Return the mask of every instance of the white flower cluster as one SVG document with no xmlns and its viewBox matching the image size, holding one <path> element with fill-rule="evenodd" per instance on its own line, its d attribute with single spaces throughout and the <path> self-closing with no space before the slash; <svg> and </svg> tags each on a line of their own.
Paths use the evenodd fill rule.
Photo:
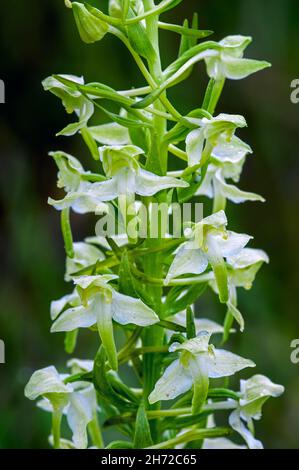
<svg viewBox="0 0 299 470">
<path fill-rule="evenodd" d="M 105 85 L 97 83 L 85 84 L 83 78 L 66 75 L 49 77 L 44 82 L 44 88 L 59 97 L 68 113 L 76 113 L 78 120 L 58 133 L 68 136 L 79 132 L 95 160 L 95 172 L 85 170 L 78 159 L 62 151 L 51 152 L 58 168 L 58 187 L 66 191 L 61 199 L 49 199 L 49 203 L 61 212 L 63 233 L 67 255 L 65 280 L 73 284 L 72 292 L 51 304 L 52 332 L 65 332 L 67 351 L 72 352 L 75 348 L 78 330 L 82 328 L 98 331 L 101 346 L 94 362 L 73 359 L 67 363 L 71 372 L 60 375 L 54 365 L 34 372 L 24 392 L 30 400 L 41 399 L 37 406 L 54 414 L 50 441 L 55 447 L 74 448 L 88 448 L 88 432 L 94 447 L 104 447 L 98 420 L 99 413 L 119 425 L 119 431 L 127 433 L 127 446 L 149 446 L 153 442 L 157 445 L 170 437 L 175 441 L 174 430 L 166 425 L 155 435 L 148 422 L 147 409 L 157 402 L 177 399 L 186 405 L 180 437 L 191 436 L 197 426 L 202 426 L 201 412 L 208 412 L 210 417 L 203 431 L 208 432 L 202 448 L 240 448 L 237 444 L 218 434 L 214 421 L 217 410 L 230 410 L 227 434 L 233 430 L 241 435 L 249 448 L 258 449 L 263 445 L 254 436 L 253 420 L 260 419 L 262 406 L 269 397 L 278 397 L 284 389 L 260 374 L 241 381 L 240 392 L 214 388 L 214 380 L 229 377 L 244 369 L 255 367 L 253 362 L 209 343 L 212 335 L 223 334 L 224 341 L 228 338 L 235 320 L 243 332 L 246 322 L 238 309 L 237 288 L 250 288 L 258 271 L 269 258 L 264 251 L 247 246 L 253 237 L 227 230 L 226 202 L 263 201 L 262 196 L 241 190 L 234 183 L 239 181 L 246 158 L 253 151 L 236 134 L 237 129 L 247 125 L 243 116 L 223 114 L 212 115 L 225 79 L 240 79 L 266 67 L 268 63 L 242 58 L 251 38 L 231 35 L 218 43 L 210 41 L 198 44 L 196 40 L 210 33 L 177 25 L 175 30 L 184 38 L 179 58 L 161 74 L 159 83 L 145 70 L 144 59 L 150 64 L 157 60 L 156 53 L 145 33 L 146 19 L 161 14 L 170 2 L 164 1 L 152 11 L 145 12 L 143 1 L 126 2 L 127 11 L 120 0 L 110 0 L 110 16 L 92 7 L 75 2 L 66 2 L 73 10 L 81 38 L 88 43 L 101 40 L 108 31 L 120 38 L 128 47 L 148 82 L 144 88 L 119 92 Z M 214 202 L 213 212 L 199 222 L 189 224 L 182 238 L 132 239 L 124 223 L 124 233 L 110 238 L 91 237 L 81 242 L 73 242 L 70 221 L 70 210 L 80 214 L 105 212 L 105 203 L 109 200 L 124 217 L 129 205 L 141 201 L 149 206 L 152 201 L 190 201 L 194 196 L 212 198 Z M 210 81 L 205 100 L 206 107 L 182 117 L 168 101 L 165 90 L 182 80 L 193 65 L 200 60 L 205 60 Z M 206 318 L 194 319 L 193 304 L 208 286 L 227 310 L 224 325 L 220 325 Z M 119 371 L 119 363 L 127 363 L 134 368 L 142 386 L 138 389 L 127 387 Z M 184 160 L 185 167 L 173 174 L 167 171 L 167 152 Z M 112 122 L 95 126 L 89 124 L 96 105 Z M 64 415 L 73 434 L 71 440 L 60 438 L 60 421 Z M 102 99 L 120 106 L 118 115 L 102 105 Z M 115 328 L 121 329 L 126 340 L 121 349 L 116 339 Z M 168 120 L 176 123 L 169 131 L 166 124 Z M 163 410 L 157 412 L 156 418 L 163 419 Z M 221 395 L 222 401 L 212 399 Z M 164 29 L 173 27 L 164 23 Z M 193 420 L 198 414 L 198 424 Z"/>
</svg>

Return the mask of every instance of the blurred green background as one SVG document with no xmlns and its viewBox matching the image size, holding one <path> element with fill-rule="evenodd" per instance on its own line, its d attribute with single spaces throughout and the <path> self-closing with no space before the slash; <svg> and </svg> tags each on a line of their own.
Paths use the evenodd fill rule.
<svg viewBox="0 0 299 470">
<path fill-rule="evenodd" d="M 55 133 L 70 121 L 57 98 L 43 92 L 40 81 L 52 73 L 84 74 L 88 81 L 101 81 L 120 89 L 143 83 L 135 67 L 122 45 L 109 35 L 99 44 L 89 46 L 81 43 L 70 10 L 65 9 L 63 0 L 11 0 L 1 3 L 0 30 L 0 77 L 6 83 L 6 105 L 0 105 L 1 203 L 1 230 L 0 337 L 6 342 L 6 365 L 0 365 L 0 448 L 46 448 L 50 418 L 23 397 L 23 387 L 32 371 L 50 364 L 63 365 L 67 359 L 63 349 L 63 336 L 50 334 L 49 302 L 70 290 L 63 282 L 64 258 L 58 214 L 47 205 L 47 196 L 56 192 L 56 168 L 46 152 L 60 148 L 80 157 L 87 167 L 91 161 L 77 136 L 71 139 L 55 138 Z M 239 135 L 254 148 L 254 156 L 248 159 L 242 181 L 242 188 L 263 194 L 267 199 L 267 204 L 229 205 L 230 228 L 255 235 L 254 246 L 264 248 L 271 256 L 271 264 L 260 272 L 254 287 L 250 292 L 241 292 L 240 307 L 247 320 L 245 335 L 236 335 L 231 344 L 235 351 L 254 360 L 259 373 L 269 374 L 273 381 L 286 385 L 284 398 L 270 401 L 265 405 L 263 420 L 257 424 L 257 432 L 267 448 L 299 448 L 299 367 L 290 363 L 290 342 L 299 337 L 298 300 L 299 254 L 298 246 L 299 174 L 298 125 L 299 107 L 290 103 L 290 82 L 299 76 L 299 6 L 297 0 L 186 0 L 165 17 L 176 22 L 198 11 L 202 29 L 214 29 L 216 41 L 229 34 L 253 35 L 254 41 L 246 56 L 272 61 L 273 67 L 244 81 L 227 83 L 217 111 L 246 115 L 249 127 Z M 192 78 L 170 92 L 182 113 L 201 103 L 207 79 L 202 65 L 195 68 Z M 164 65 L 176 57 L 178 45 L 178 36 L 162 32 Z M 92 225 L 89 217 L 73 217 L 74 231 L 77 239 L 87 235 Z M 220 320 L 223 315 L 222 308 L 208 298 L 200 313 Z M 77 356 L 93 356 L 96 346 L 87 334 L 81 341 Z M 94 0 L 93 4 L 105 9 L 107 1 Z"/>
</svg>

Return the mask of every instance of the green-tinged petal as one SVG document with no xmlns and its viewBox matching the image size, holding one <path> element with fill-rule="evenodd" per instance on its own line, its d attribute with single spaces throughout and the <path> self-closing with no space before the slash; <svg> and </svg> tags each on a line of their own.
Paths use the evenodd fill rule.
<svg viewBox="0 0 299 470">
<path fill-rule="evenodd" d="M 235 80 L 244 78 L 271 65 L 267 62 L 248 59 L 243 59 L 243 53 L 245 49 L 251 41 L 251 37 L 239 36 L 228 36 L 219 42 L 220 49 L 216 55 L 205 58 L 208 75 L 216 80 L 220 80 L 224 78 L 233 79 Z"/>
<path fill-rule="evenodd" d="M 208 331 L 203 331 L 199 333 L 199 335 L 195 338 L 191 338 L 193 339 L 188 340 L 181 344 L 179 343 L 174 343 L 170 346 L 169 350 L 170 352 L 181 351 L 187 351 L 193 355 L 202 354 L 200 353 L 205 353 L 208 351 L 209 343 L 211 335 Z"/>
<path fill-rule="evenodd" d="M 95 16 L 86 8 L 84 4 L 76 2 L 72 2 L 72 7 L 76 24 L 81 38 L 83 42 L 89 43 L 93 43 L 102 39 L 108 31 L 109 25 Z"/>
<path fill-rule="evenodd" d="M 192 167 L 200 163 L 204 145 L 205 136 L 203 131 L 200 127 L 200 129 L 196 129 L 190 132 L 187 137 L 186 140 L 186 151 L 188 158 L 188 167 Z"/>
<path fill-rule="evenodd" d="M 113 146 L 103 146 L 99 148 L 101 161 L 102 161 L 104 171 L 107 177 L 112 177 L 119 173 L 123 168 L 129 169 L 135 172 L 138 171 L 139 167 L 138 159 L 139 155 L 144 154 L 144 150 L 134 145 L 115 145 Z"/>
<path fill-rule="evenodd" d="M 196 333 L 197 332 L 198 333 L 202 331 L 206 331 L 212 335 L 212 334 L 223 333 L 223 326 L 209 319 L 203 318 L 197 319 L 199 318 L 195 318 Z M 169 321 L 171 321 L 182 326 L 186 326 L 186 315 L 185 311 L 183 311 L 171 316 L 166 319 Z"/>
<path fill-rule="evenodd" d="M 82 100 L 81 93 L 75 89 L 67 86 L 59 81 L 54 77 L 50 76 L 43 81 L 42 84 L 45 91 L 49 91 L 62 100 L 63 105 L 68 113 L 71 113 L 80 108 Z M 84 85 L 84 78 L 71 75 L 60 75 L 63 79 L 67 79 L 80 85 Z"/>
<path fill-rule="evenodd" d="M 249 145 L 244 142 L 240 139 L 235 136 L 229 141 L 223 136 L 219 137 L 218 145 L 212 150 L 212 157 L 218 161 L 222 163 L 233 163 L 235 164 L 244 159 L 244 158 L 248 154 L 253 152 Z"/>
<path fill-rule="evenodd" d="M 223 257 L 227 257 L 232 256 L 241 252 L 241 251 L 248 243 L 252 238 L 252 237 L 246 234 L 240 234 L 232 231 L 228 231 L 224 234 L 214 231 L 216 232 L 212 232 L 208 235 L 209 243 L 211 239 L 216 243 Z"/>
<path fill-rule="evenodd" d="M 227 262 L 229 266 L 229 271 L 230 283 L 238 287 L 243 287 L 246 289 L 250 289 L 257 273 L 261 267 L 264 262 L 268 263 L 269 259 L 267 255 L 264 251 L 260 250 L 252 249 L 248 248 L 244 248 L 239 254 L 234 255 L 227 258 Z"/>
<path fill-rule="evenodd" d="M 263 446 L 260 440 L 255 439 L 251 432 L 249 430 L 245 425 L 241 419 L 240 414 L 238 410 L 234 410 L 229 417 L 229 423 L 232 428 L 243 437 L 243 438 L 247 444 L 249 449 L 257 449 L 255 450 L 263 449 Z"/>
<path fill-rule="evenodd" d="M 261 416 L 262 406 L 268 398 L 273 397 L 278 397 L 284 393 L 284 387 L 281 385 L 273 383 L 270 379 L 265 376 L 261 375 L 256 375 L 251 378 L 247 380 L 241 380 L 241 399 L 240 397 L 241 415 L 243 417 L 251 417 L 255 419 L 260 419 Z"/>
<path fill-rule="evenodd" d="M 131 323 L 136 325 L 143 326 L 147 326 L 152 325 L 159 322 L 159 318 L 152 309 L 147 306 L 139 299 L 127 296 L 114 291 L 112 299 L 112 316 L 115 321 L 123 325 Z"/>
<path fill-rule="evenodd" d="M 130 139 L 128 129 L 116 123 L 109 123 L 101 125 L 89 127 L 88 129 L 92 136 L 95 140 L 103 145 L 111 146 L 120 145 L 126 145 L 130 143 Z"/>
<path fill-rule="evenodd" d="M 88 306 L 80 306 L 68 309 L 63 312 L 56 320 L 53 324 L 51 328 L 51 332 L 63 332 L 72 331 L 78 328 L 88 328 L 96 323 L 96 314 L 93 301 L 92 300 Z"/>
<path fill-rule="evenodd" d="M 240 57 L 242 56 L 244 51 L 247 47 L 252 41 L 252 39 L 250 36 L 236 35 L 229 35 L 220 41 L 219 44 L 222 46 L 226 53 L 234 57 Z"/>
<path fill-rule="evenodd" d="M 86 449 L 88 444 L 87 427 L 88 423 L 92 420 L 92 409 L 89 401 L 87 397 L 83 393 L 79 392 L 73 392 L 70 396 L 70 402 L 67 413 L 67 419 L 69 426 L 73 433 L 73 441 L 76 448 L 81 449 Z"/>
<path fill-rule="evenodd" d="M 53 320 L 55 320 L 58 316 L 64 309 L 67 305 L 76 306 L 80 304 L 80 298 L 76 290 L 74 292 L 65 296 L 64 296 L 60 299 L 51 302 L 50 311 L 52 321 Z"/>
<path fill-rule="evenodd" d="M 81 175 L 85 173 L 83 168 L 80 162 L 76 158 L 71 155 L 61 151 L 54 152 L 50 152 L 49 155 L 52 156 L 56 163 L 59 170 L 58 173 L 58 182 L 57 184 L 59 188 L 65 188 L 66 191 L 76 191 L 80 185 L 81 179 Z"/>
<path fill-rule="evenodd" d="M 203 219 L 202 224 L 206 226 L 210 226 L 216 228 L 221 228 L 226 226 L 227 224 L 227 218 L 224 211 L 222 210 L 221 210 Z"/>
<path fill-rule="evenodd" d="M 221 194 L 227 199 L 237 204 L 242 203 L 246 201 L 256 201 L 265 202 L 265 199 L 261 196 L 257 194 L 241 190 L 237 187 L 233 185 L 227 183 L 222 176 L 221 170 L 218 170 L 215 175 L 215 179 L 214 184 L 218 189 Z"/>
<path fill-rule="evenodd" d="M 102 202 L 109 201 L 114 199 L 118 196 L 116 183 L 114 179 L 112 179 L 98 183 L 82 183 L 78 191 L 74 192 L 70 192 L 61 200 L 54 200 L 50 197 L 47 202 L 58 210 L 62 210 L 71 207 L 76 213 L 83 214 L 91 212 L 96 212 L 104 209 Z"/>
<path fill-rule="evenodd" d="M 142 196 L 151 196 L 165 189 L 174 188 L 178 187 L 183 188 L 190 186 L 186 181 L 180 180 L 176 178 L 164 176 L 164 177 L 159 176 L 145 170 L 140 169 L 137 174 L 136 181 L 136 185 L 135 189 L 136 193 Z"/>
<path fill-rule="evenodd" d="M 223 53 L 222 60 L 223 70 L 226 78 L 234 80 L 242 79 L 247 77 L 252 74 L 271 66 L 270 62 L 254 60 L 230 57 Z"/>
<path fill-rule="evenodd" d="M 217 378 L 230 376 L 243 369 L 249 367 L 255 367 L 255 364 L 250 360 L 243 358 L 228 351 L 219 349 L 215 349 L 213 355 L 211 352 L 207 357 L 209 372 L 209 378 Z"/>
<path fill-rule="evenodd" d="M 263 250 L 248 248 L 244 248 L 243 250 L 236 254 L 228 256 L 227 261 L 233 269 L 242 269 L 260 262 L 264 262 L 269 263 L 269 258 L 267 254 Z"/>
<path fill-rule="evenodd" d="M 194 249 L 194 245 L 193 242 L 186 242 L 181 245 L 177 251 L 174 259 L 171 265 L 166 278 L 165 282 L 166 284 L 173 278 L 180 276 L 184 274 L 200 274 L 204 272 L 208 266 L 208 262 L 206 254 L 202 250 L 198 249 Z"/>
<path fill-rule="evenodd" d="M 154 389 L 149 396 L 149 403 L 152 404 L 158 401 L 164 400 L 168 400 L 173 399 L 191 389 L 192 385 L 192 378 L 190 372 L 181 364 L 179 360 L 175 360 L 171 365 L 167 367 L 164 373 L 161 377 L 156 384 Z"/>
<path fill-rule="evenodd" d="M 85 98 L 82 97 L 80 105 L 81 106 L 76 109 L 76 113 L 77 113 L 79 117 L 79 121 L 68 125 L 63 129 L 59 132 L 56 134 L 59 136 L 71 136 L 75 134 L 80 130 L 83 128 L 87 127 L 87 124 L 94 112 L 94 107 L 93 103 Z"/>
<path fill-rule="evenodd" d="M 118 278 L 118 276 L 114 274 L 107 274 L 103 275 L 95 275 L 87 276 L 87 275 L 76 277 L 74 280 L 74 284 L 78 286 L 84 290 L 90 287 L 100 287 L 104 289 L 109 289 L 109 285 L 108 287 L 107 285 L 109 282 Z"/>
<path fill-rule="evenodd" d="M 72 388 L 64 383 L 54 366 L 50 366 L 43 369 L 38 370 L 34 372 L 25 388 L 25 395 L 27 399 L 34 400 L 41 396 L 46 396 L 52 403 L 52 398 L 61 398 L 64 402 L 69 393 L 72 392 Z M 56 397 L 52 397 L 53 394 Z"/>
</svg>

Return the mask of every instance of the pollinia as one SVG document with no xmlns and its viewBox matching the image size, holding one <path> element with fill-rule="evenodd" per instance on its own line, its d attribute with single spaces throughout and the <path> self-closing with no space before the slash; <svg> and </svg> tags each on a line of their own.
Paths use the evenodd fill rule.
<svg viewBox="0 0 299 470">
<path fill-rule="evenodd" d="M 88 4 L 65 0 L 66 6 L 72 10 L 81 39 L 87 44 L 98 41 L 111 34 L 126 46 L 144 79 L 143 87 L 118 91 L 103 83 L 85 83 L 84 78 L 68 75 L 53 75 L 43 82 L 44 88 L 60 98 L 67 112 L 75 115 L 74 120 L 58 134 L 66 136 L 81 135 L 96 172 L 85 169 L 78 159 L 62 151 L 51 152 L 58 169 L 58 187 L 66 191 L 62 198 L 48 200 L 61 213 L 61 223 L 66 252 L 66 279 L 72 286 L 67 295 L 51 304 L 52 332 L 65 332 L 65 351 L 73 355 L 82 328 L 89 329 L 98 344 L 94 360 L 71 358 L 62 374 L 53 365 L 34 372 L 25 389 L 25 396 L 32 400 L 39 399 L 38 406 L 52 415 L 52 432 L 49 439 L 54 448 L 224 448 L 262 448 L 262 443 L 255 438 L 254 421 L 261 418 L 262 406 L 268 398 L 280 396 L 284 389 L 261 374 L 241 380 L 238 390 L 231 390 L 228 377 L 255 365 L 252 361 L 221 348 L 231 335 L 246 327 L 237 303 L 237 290 L 250 288 L 259 269 L 269 259 L 264 251 L 247 246 L 252 237 L 229 230 L 225 210 L 227 202 L 263 201 L 262 196 L 241 190 L 237 185 L 247 156 L 253 152 L 235 133 L 247 125 L 244 116 L 214 113 L 226 80 L 242 79 L 269 66 L 267 62 L 243 58 L 251 37 L 228 36 L 219 42 L 204 39 L 213 32 L 199 29 L 197 15 L 179 25 L 165 23 L 159 18 L 183 0 L 162 0 L 157 4 L 152 0 L 110 0 L 106 13 Z M 209 80 L 203 101 L 183 116 L 167 96 L 168 90 L 187 79 L 193 68 L 200 60 L 205 63 Z M 178 220 L 178 210 L 188 203 L 204 202 L 212 198 L 212 210 L 198 219 L 180 220 L 181 236 L 174 235 L 171 224 L 165 224 L 158 206 L 163 205 L 169 217 Z M 223 307 L 223 325 L 194 315 L 194 303 L 209 290 L 218 298 Z M 81 214 L 92 213 L 96 215 L 96 233 L 81 242 L 73 242 L 70 218 L 71 211 Z M 180 46 L 177 59 L 162 70 L 158 35 L 161 29 L 180 37 Z M 102 431 L 113 426 L 122 439 L 106 443 Z M 98 125 L 88 124 L 97 108 L 108 123 Z M 66 419 L 69 430 L 62 436 L 60 423 Z M 169 161 L 176 161 L 176 171 L 169 171 Z M 141 231 L 142 213 L 148 216 Z M 117 221 L 117 230 L 111 232 L 112 223 Z"/>
</svg>

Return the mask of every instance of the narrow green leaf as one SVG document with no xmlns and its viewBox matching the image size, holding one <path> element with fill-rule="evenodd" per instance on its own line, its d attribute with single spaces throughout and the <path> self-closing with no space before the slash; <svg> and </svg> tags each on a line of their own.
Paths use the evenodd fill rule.
<svg viewBox="0 0 299 470">
<path fill-rule="evenodd" d="M 142 402 L 139 407 L 136 418 L 135 428 L 134 443 L 134 449 L 142 449 L 150 446 L 153 444 L 151 434 L 150 428 L 146 413 L 144 402 Z"/>
<path fill-rule="evenodd" d="M 189 35 L 185 34 L 187 33 L 182 33 L 179 50 L 178 57 L 181 57 L 189 48 Z M 186 31 L 187 30 L 189 30 L 189 24 L 188 19 L 185 19 L 183 23 L 183 25 L 182 29 Z"/>
<path fill-rule="evenodd" d="M 163 420 L 162 427 L 163 430 L 167 430 L 171 429 L 175 430 L 179 430 L 190 427 L 194 425 L 200 426 L 201 423 L 210 415 L 214 413 L 214 411 L 210 410 L 212 411 L 205 411 L 195 415 L 186 416 L 182 417 L 174 418 L 170 418 Z"/>
<path fill-rule="evenodd" d="M 236 400 L 239 400 L 239 395 L 235 392 L 231 390 L 224 388 L 210 388 L 208 394 L 208 398 L 220 399 L 224 399 L 229 398 Z"/>
<path fill-rule="evenodd" d="M 165 30 L 177 33 L 181 35 L 183 36 L 181 37 L 189 37 L 197 39 L 201 39 L 209 36 L 213 34 L 213 31 L 207 30 L 197 30 L 199 29 L 193 27 L 189 29 L 189 24 L 187 19 L 183 22 L 183 26 L 172 24 L 161 22 L 158 23 L 159 28 Z M 186 48 L 184 52 L 187 50 Z"/>
<path fill-rule="evenodd" d="M 129 258 L 126 250 L 124 250 L 121 259 L 118 276 L 119 274 L 119 288 L 120 292 L 126 295 L 133 297 L 138 297 L 136 293 L 134 281 L 131 271 Z"/>
<path fill-rule="evenodd" d="M 127 411 L 137 408 L 119 395 L 115 393 L 109 382 L 107 377 L 106 366 L 106 354 L 105 350 L 103 346 L 101 346 L 98 351 L 95 358 L 94 362 L 93 377 L 93 382 L 96 390 L 99 395 L 102 399 L 115 406 L 120 410 Z"/>
<path fill-rule="evenodd" d="M 194 318 L 194 314 L 192 309 L 189 305 L 186 310 L 186 320 L 187 334 L 187 338 L 190 339 L 191 339 L 196 337 L 196 330 Z"/>
<path fill-rule="evenodd" d="M 149 61 L 155 60 L 156 53 L 149 39 L 147 32 L 145 28 L 141 22 L 132 24 L 126 26 L 127 34 L 131 45 L 138 54 Z M 129 18 L 134 18 L 135 16 L 133 10 L 129 7 L 128 14 Z"/>
<path fill-rule="evenodd" d="M 134 103 L 131 107 L 131 108 L 136 109 L 141 109 L 145 108 L 150 105 L 157 99 L 158 99 L 161 94 L 163 93 L 164 89 L 163 87 L 158 87 L 160 88 L 157 88 L 144 98 L 141 100 Z"/>
<path fill-rule="evenodd" d="M 133 444 L 132 443 L 127 441 L 123 441 L 119 440 L 120 441 L 114 441 L 109 444 L 105 449 L 131 449 L 133 448 Z"/>
<path fill-rule="evenodd" d="M 176 286 L 170 289 L 163 307 L 163 311 L 166 317 L 175 314 L 186 309 L 187 306 L 194 303 L 204 292 L 207 286 L 207 283 L 201 283 L 200 285 L 196 285 L 190 286 L 188 288 L 180 286 Z"/>
</svg>

